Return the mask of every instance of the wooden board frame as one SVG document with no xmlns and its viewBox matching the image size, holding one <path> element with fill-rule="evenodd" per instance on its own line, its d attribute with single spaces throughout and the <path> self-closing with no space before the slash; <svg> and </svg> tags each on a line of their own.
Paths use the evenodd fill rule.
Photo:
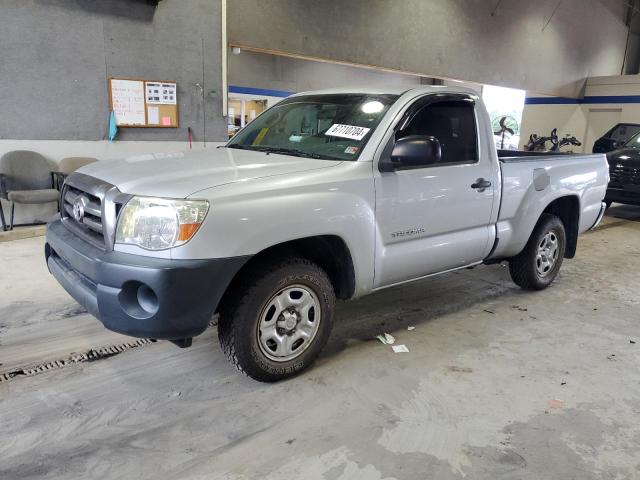
<svg viewBox="0 0 640 480">
<path fill-rule="evenodd" d="M 113 111 L 112 85 L 111 84 L 112 80 L 125 80 L 142 82 L 143 85 L 144 97 L 145 125 L 117 125 L 118 128 L 159 128 L 163 129 L 176 128 L 180 128 L 180 123 L 179 114 L 180 114 L 178 98 L 177 82 L 173 80 L 163 80 L 147 79 L 139 77 L 123 77 L 109 76 L 107 80 L 108 91 L 109 111 Z M 146 85 L 147 82 L 158 83 L 171 83 L 176 84 L 176 105 L 166 104 L 147 104 Z M 175 111 L 175 122 L 170 125 L 148 125 L 148 109 L 150 105 L 152 106 L 156 106 L 162 110 L 166 110 L 168 108 Z M 168 112 L 170 117 L 172 112 Z M 162 119 L 162 114 L 160 116 Z"/>
</svg>

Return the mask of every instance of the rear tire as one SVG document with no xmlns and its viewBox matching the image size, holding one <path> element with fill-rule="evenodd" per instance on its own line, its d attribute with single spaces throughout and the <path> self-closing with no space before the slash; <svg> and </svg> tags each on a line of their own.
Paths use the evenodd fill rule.
<svg viewBox="0 0 640 480">
<path fill-rule="evenodd" d="M 268 265 L 259 265 L 245 276 L 246 281 L 233 286 L 240 289 L 234 297 L 224 302 L 220 309 L 218 329 L 219 342 L 226 356 L 237 369 L 256 380 L 264 382 L 272 382 L 293 376 L 311 365 L 327 342 L 331 331 L 335 304 L 335 293 L 327 274 L 313 262 L 302 258 L 285 258 Z"/>
<path fill-rule="evenodd" d="M 523 289 L 532 290 L 540 290 L 546 288 L 554 281 L 558 274 L 563 261 L 566 245 L 566 234 L 564 225 L 558 216 L 550 214 L 543 214 L 539 220 L 522 252 L 509 260 L 509 269 L 512 280 Z"/>
</svg>

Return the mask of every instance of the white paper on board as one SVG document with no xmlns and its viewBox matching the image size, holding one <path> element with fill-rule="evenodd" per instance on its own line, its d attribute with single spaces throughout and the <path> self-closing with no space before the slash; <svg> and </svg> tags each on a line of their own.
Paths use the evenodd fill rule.
<svg viewBox="0 0 640 480">
<path fill-rule="evenodd" d="M 116 119 L 116 125 L 145 125 L 145 101 L 144 82 L 133 80 L 111 79 L 111 86 L 112 106 Z"/>
<path fill-rule="evenodd" d="M 157 125 L 160 123 L 159 118 L 159 109 L 160 108 L 156 107 L 149 106 L 147 111 L 148 113 L 148 124 L 153 125 Z"/>
<path fill-rule="evenodd" d="M 173 105 L 177 104 L 177 83 L 148 82 L 145 82 L 146 104 L 169 104 Z"/>
<path fill-rule="evenodd" d="M 146 104 L 161 104 L 161 92 L 162 84 L 157 82 L 145 82 L 146 88 Z"/>
<path fill-rule="evenodd" d="M 174 105 L 177 104 L 177 87 L 176 83 L 161 83 L 161 95 L 160 99 L 162 104 L 170 104 Z"/>
</svg>

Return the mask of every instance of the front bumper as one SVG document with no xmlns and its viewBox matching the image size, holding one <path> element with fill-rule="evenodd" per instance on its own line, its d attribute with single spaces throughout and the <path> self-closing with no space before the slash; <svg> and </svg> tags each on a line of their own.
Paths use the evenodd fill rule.
<svg viewBox="0 0 640 480">
<path fill-rule="evenodd" d="M 111 330 L 136 337 L 176 340 L 190 338 L 203 332 L 215 311 L 222 296 L 234 276 L 250 257 L 196 260 L 175 260 L 154 258 L 114 252 L 106 252 L 81 239 L 69 231 L 58 218 L 48 223 L 45 256 L 49 270 L 68 293 Z"/>
</svg>

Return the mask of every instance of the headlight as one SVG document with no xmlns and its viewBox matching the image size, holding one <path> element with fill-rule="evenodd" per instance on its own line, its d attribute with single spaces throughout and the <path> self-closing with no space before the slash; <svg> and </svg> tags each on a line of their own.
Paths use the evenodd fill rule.
<svg viewBox="0 0 640 480">
<path fill-rule="evenodd" d="M 125 244 L 133 244 L 149 250 L 160 250 L 170 248 L 184 244 L 192 238 L 202 223 L 208 211 L 209 203 L 203 200 L 180 200 L 146 197 L 133 197 L 123 208 L 119 216 L 116 234 L 116 243 Z"/>
</svg>

